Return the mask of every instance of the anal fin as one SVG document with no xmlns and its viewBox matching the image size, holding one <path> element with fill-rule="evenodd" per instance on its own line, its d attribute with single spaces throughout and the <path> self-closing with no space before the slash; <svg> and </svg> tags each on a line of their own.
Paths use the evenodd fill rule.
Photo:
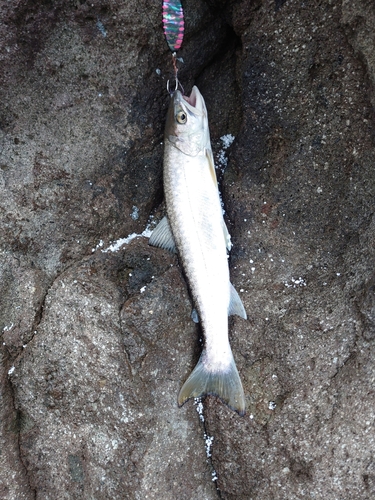
<svg viewBox="0 0 375 500">
<path fill-rule="evenodd" d="M 247 319 L 247 315 L 243 305 L 242 301 L 234 287 L 231 283 L 229 283 L 230 287 L 230 301 L 228 311 L 228 315 L 237 315 L 245 319 Z"/>
</svg>

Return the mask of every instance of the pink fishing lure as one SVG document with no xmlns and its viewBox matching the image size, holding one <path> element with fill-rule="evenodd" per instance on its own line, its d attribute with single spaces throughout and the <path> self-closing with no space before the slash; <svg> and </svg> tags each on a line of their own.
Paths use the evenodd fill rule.
<svg viewBox="0 0 375 500">
<path fill-rule="evenodd" d="M 164 34 L 169 47 L 172 52 L 179 50 L 182 44 L 184 32 L 184 16 L 181 1 L 177 0 L 163 0 L 163 24 Z"/>
</svg>

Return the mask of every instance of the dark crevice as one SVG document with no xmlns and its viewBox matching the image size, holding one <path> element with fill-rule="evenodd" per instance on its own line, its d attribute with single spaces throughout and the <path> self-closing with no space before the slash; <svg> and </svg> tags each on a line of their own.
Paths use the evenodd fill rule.
<svg viewBox="0 0 375 500">
<path fill-rule="evenodd" d="M 38 307 L 35 312 L 34 318 L 30 327 L 29 333 L 25 335 L 22 339 L 23 344 L 22 348 L 17 346 L 7 345 L 6 344 L 6 348 L 11 359 L 13 363 L 17 363 L 22 357 L 24 350 L 37 334 L 39 326 L 42 320 L 46 301 L 48 295 L 56 280 L 70 268 L 82 260 L 78 258 L 77 262 L 73 262 L 65 266 L 64 269 L 57 273 L 54 278 L 49 280 L 49 284 L 47 285 L 43 294 L 40 300 Z"/>
<path fill-rule="evenodd" d="M 32 485 L 32 483 L 27 466 L 23 458 L 21 446 L 21 432 L 27 430 L 27 419 L 21 410 L 17 408 L 15 389 L 9 376 L 8 376 L 6 389 L 8 389 L 14 414 L 12 428 L 13 431 L 16 435 L 19 462 L 24 470 L 27 481 L 32 495 L 35 500 L 37 497 L 37 490 Z M 24 348 L 32 341 L 36 334 L 39 325 L 42 319 L 46 298 L 50 290 L 58 276 L 57 276 L 46 289 L 37 311 L 36 311 L 29 335 L 26 344 L 24 344 Z M 23 355 L 24 349 L 19 351 L 17 356 L 12 356 L 8 347 L 6 347 L 7 353 L 9 357 L 9 360 L 12 360 L 13 365 L 18 364 Z M 10 363 L 8 363 L 8 370 Z"/>
<path fill-rule="evenodd" d="M 209 435 L 205 417 L 204 415 L 205 411 L 204 402 L 205 398 L 198 398 L 194 400 L 195 408 L 199 416 L 199 424 L 202 430 L 205 450 L 207 463 L 209 467 L 211 475 L 210 481 L 214 483 L 217 495 L 219 499 L 223 498 L 221 491 L 218 485 L 218 479 L 216 470 L 213 463 L 212 454 L 212 446 L 214 446 L 214 436 Z"/>
<path fill-rule="evenodd" d="M 242 121 L 242 105 L 240 83 L 237 78 L 237 68 L 238 60 L 242 51 L 242 45 L 240 37 L 238 37 L 232 28 L 228 25 L 226 31 L 226 36 L 220 49 L 213 56 L 199 74 L 197 74 L 195 81 L 202 93 L 205 99 L 209 115 L 209 122 L 212 140 L 227 133 L 237 135 L 241 127 Z"/>
<path fill-rule="evenodd" d="M 280 10 L 284 4 L 285 4 L 286 0 L 275 0 L 275 10 L 276 12 Z"/>
<path fill-rule="evenodd" d="M 42 319 L 45 306 L 46 299 L 48 295 L 49 291 L 58 277 L 60 276 L 58 274 L 56 277 L 47 288 L 43 296 L 38 309 L 35 314 L 34 320 L 31 329 L 31 334 L 30 338 L 28 342 L 32 341 L 34 337 L 37 333 L 37 331 Z"/>
<path fill-rule="evenodd" d="M 37 497 L 37 491 L 32 485 L 28 469 L 23 459 L 21 447 L 21 432 L 23 428 L 23 416 L 21 411 L 17 409 L 15 392 L 11 380 L 8 376 L 5 388 L 4 387 L 5 391 L 8 391 L 11 402 L 13 412 L 12 421 L 12 428 L 8 429 L 15 435 L 15 440 L 17 444 L 19 462 L 24 472 L 24 475 L 28 484 L 31 495 L 35 500 Z"/>
</svg>

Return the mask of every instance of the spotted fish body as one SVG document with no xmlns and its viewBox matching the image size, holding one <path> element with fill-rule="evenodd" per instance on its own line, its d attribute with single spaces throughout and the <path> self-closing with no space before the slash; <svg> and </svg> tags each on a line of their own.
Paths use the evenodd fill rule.
<svg viewBox="0 0 375 500">
<path fill-rule="evenodd" d="M 163 24 L 164 34 L 169 47 L 172 52 L 179 50 L 182 44 L 184 32 L 184 18 L 182 5 L 179 0 L 163 0 Z"/>
<path fill-rule="evenodd" d="M 231 246 L 230 237 L 223 218 L 211 148 L 206 107 L 203 97 L 195 86 L 189 98 L 181 94 L 178 90 L 174 92 L 169 109 L 165 132 L 164 175 L 164 186 L 167 215 L 156 228 L 150 239 L 150 244 L 178 252 L 202 326 L 205 338 L 205 345 L 197 365 L 182 387 L 178 397 L 178 402 L 181 406 L 186 400 L 210 394 L 216 395 L 241 415 L 245 413 L 245 400 L 242 386 L 229 343 L 228 334 L 228 314 L 237 314 L 246 319 L 246 314 L 238 294 L 230 283 L 227 253 Z"/>
</svg>

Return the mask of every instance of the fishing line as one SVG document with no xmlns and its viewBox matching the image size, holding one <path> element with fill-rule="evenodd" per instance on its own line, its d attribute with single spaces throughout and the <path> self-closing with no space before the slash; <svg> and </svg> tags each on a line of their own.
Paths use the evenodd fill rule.
<svg viewBox="0 0 375 500">
<path fill-rule="evenodd" d="M 179 81 L 177 76 L 178 72 L 177 61 L 183 62 L 182 58 L 177 58 L 176 52 L 180 49 L 183 41 L 184 31 L 184 14 L 181 2 L 180 0 L 163 0 L 162 9 L 163 30 L 168 46 L 172 53 L 172 63 L 174 72 L 175 88 L 172 92 L 177 91 L 179 84 L 183 90 L 182 86 Z M 168 79 L 167 86 L 167 91 L 171 94 L 170 87 Z"/>
</svg>

